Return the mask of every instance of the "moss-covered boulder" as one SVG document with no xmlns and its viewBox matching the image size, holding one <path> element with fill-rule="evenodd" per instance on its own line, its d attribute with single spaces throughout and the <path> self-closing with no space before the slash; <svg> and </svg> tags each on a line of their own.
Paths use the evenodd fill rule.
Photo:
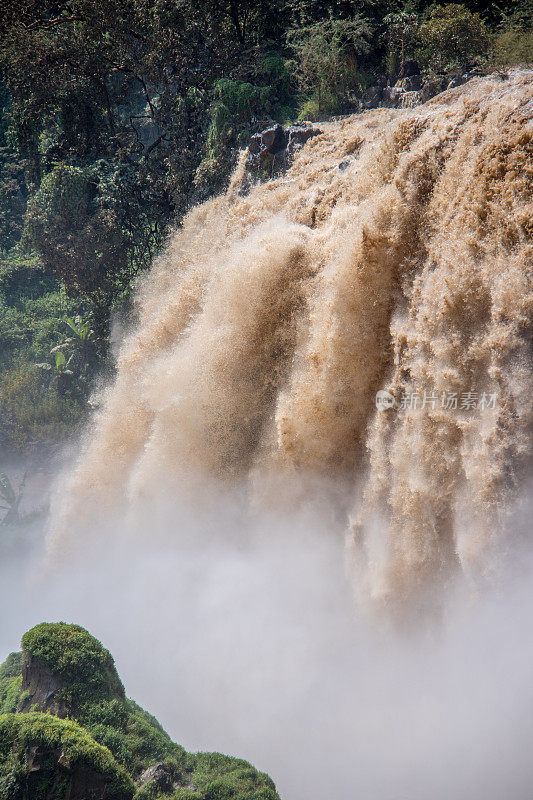
<svg viewBox="0 0 533 800">
<path fill-rule="evenodd" d="M 80 626 L 61 623 L 43 623 L 34 627 L 24 635 L 22 640 L 23 656 L 21 698 L 18 711 L 23 712 L 30 710 L 49 712 L 60 717 L 77 716 L 80 708 L 99 701 L 125 697 L 124 688 L 117 673 L 112 656 L 97 639 Z"/>
<path fill-rule="evenodd" d="M 98 800 L 131 800 L 134 790 L 133 782 L 123 767 L 118 764 L 108 749 L 100 745 L 76 722 L 41 713 L 7 714 L 0 716 L 0 797 L 4 800 Z"/>
<path fill-rule="evenodd" d="M 12 653 L 0 668 L 0 712 L 14 712 L 1 717 L 0 740 L 0 800 L 76 800 L 78 791 L 85 791 L 84 800 L 110 800 L 116 796 L 147 800 L 279 800 L 272 780 L 245 761 L 216 753 L 188 753 L 171 739 L 154 717 L 127 698 L 110 653 L 82 627 L 61 622 L 40 624 L 26 633 L 22 640 L 22 653 Z M 32 786 L 30 794 L 20 794 L 21 786 Z M 119 775 L 126 776 L 128 784 L 117 783 Z M 53 793 L 37 794 L 44 785 Z M 108 794 L 119 790 L 127 793 L 122 795 Z M 63 738 L 71 749 L 65 750 Z"/>
</svg>

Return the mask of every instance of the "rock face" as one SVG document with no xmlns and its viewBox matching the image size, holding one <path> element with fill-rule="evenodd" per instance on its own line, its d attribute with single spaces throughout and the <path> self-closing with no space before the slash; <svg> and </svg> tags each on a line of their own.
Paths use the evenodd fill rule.
<svg viewBox="0 0 533 800">
<path fill-rule="evenodd" d="M 403 74 L 391 87 L 385 76 L 380 76 L 373 85 L 363 92 L 360 98 L 360 110 L 374 109 L 379 107 L 398 108 L 409 108 L 421 103 L 426 102 L 444 90 L 460 86 L 481 73 L 477 67 L 456 75 L 450 76 L 441 75 L 430 79 L 424 77 L 419 73 L 417 61 L 406 61 Z"/>
<path fill-rule="evenodd" d="M 452 76 L 441 76 L 429 79 L 425 78 L 421 75 L 416 60 L 407 60 L 404 65 L 403 73 L 392 87 L 385 75 L 378 76 L 373 84 L 353 101 L 360 111 L 375 109 L 380 107 L 391 108 L 410 108 L 426 102 L 444 90 L 457 87 L 479 74 L 479 70 L 475 68 L 463 73 Z M 311 138 L 321 133 L 320 129 L 310 122 L 300 122 L 285 128 L 279 124 L 274 124 L 251 136 L 248 147 L 248 157 L 245 164 L 250 173 L 263 173 L 268 170 L 269 177 L 283 172 L 290 164 L 291 156 Z M 244 194 L 250 188 L 247 184 Z"/>
<path fill-rule="evenodd" d="M 279 124 L 272 126 L 252 136 L 248 148 L 249 155 L 246 166 L 252 171 L 256 171 L 267 168 L 282 170 L 287 167 L 291 156 L 311 138 L 321 133 L 320 129 L 307 122 L 302 122 L 291 126 L 285 129 Z"/>
<path fill-rule="evenodd" d="M 31 656 L 26 656 L 23 661 L 21 693 L 17 708 L 17 713 L 25 713 L 35 711 L 52 714 L 61 718 L 68 716 L 71 704 L 66 700 L 66 684 L 60 675 L 52 673 L 50 669 L 36 658 Z"/>
</svg>

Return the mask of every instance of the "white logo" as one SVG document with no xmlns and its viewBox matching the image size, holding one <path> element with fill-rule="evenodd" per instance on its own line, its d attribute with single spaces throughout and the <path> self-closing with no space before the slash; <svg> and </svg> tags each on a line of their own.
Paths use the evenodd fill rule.
<svg viewBox="0 0 533 800">
<path fill-rule="evenodd" d="M 396 402 L 394 396 L 389 392 L 385 390 L 379 390 L 376 394 L 376 407 L 379 411 L 383 411 L 387 410 L 396 406 Z"/>
</svg>

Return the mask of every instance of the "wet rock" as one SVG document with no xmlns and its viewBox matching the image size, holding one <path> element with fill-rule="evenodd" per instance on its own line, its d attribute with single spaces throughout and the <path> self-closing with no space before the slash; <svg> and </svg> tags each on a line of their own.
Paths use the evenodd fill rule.
<svg viewBox="0 0 533 800">
<path fill-rule="evenodd" d="M 394 108 L 409 108 L 417 105 L 420 101 L 420 92 L 423 86 L 423 80 L 421 74 L 410 74 L 399 78 L 399 80 L 392 87 L 386 86 L 382 93 L 382 105 Z M 413 65 L 417 62 L 409 62 Z"/>
<path fill-rule="evenodd" d="M 447 85 L 447 89 L 455 88 L 462 85 L 468 81 L 470 76 L 467 72 L 463 74 L 459 74 L 452 77 L 449 81 Z"/>
<path fill-rule="evenodd" d="M 427 82 L 423 85 L 420 91 L 420 102 L 424 103 L 436 95 L 443 91 L 444 87 L 442 79 L 435 79 Z"/>
<path fill-rule="evenodd" d="M 400 98 L 400 108 L 412 108 L 420 103 L 420 91 L 406 91 L 408 92 L 403 92 Z"/>
<path fill-rule="evenodd" d="M 381 103 L 383 99 L 383 95 L 384 87 L 378 86 L 377 85 L 371 87 L 364 92 L 362 99 L 362 104 L 363 108 L 368 110 L 378 108 Z"/>
<path fill-rule="evenodd" d="M 309 123 L 294 124 L 288 128 L 288 150 L 295 149 L 299 146 L 303 146 L 309 139 L 319 134 L 321 131 Z"/>
<path fill-rule="evenodd" d="M 285 130 L 279 123 L 251 136 L 248 148 L 249 154 L 246 166 L 253 172 L 267 167 L 281 171 L 287 167 L 290 162 L 290 157 L 312 137 L 322 132 L 310 122 L 303 122 L 291 126 Z"/>
<path fill-rule="evenodd" d="M 382 99 L 382 103 L 387 107 L 396 108 L 401 105 L 401 98 L 404 92 L 402 88 L 397 86 L 387 87 L 383 90 Z"/>
<path fill-rule="evenodd" d="M 80 727 L 71 721 L 60 720 L 50 716 L 36 713 L 29 715 L 6 715 L 2 718 L 0 736 L 2 743 L 2 766 L 9 797 L 50 800 L 131 800 L 135 789 L 133 782 L 113 758 L 107 749 L 98 744 Z M 3 800 L 5 795 L 0 791 Z"/>
<path fill-rule="evenodd" d="M 422 76 L 418 75 L 412 75 L 414 76 L 405 77 L 398 80 L 394 86 L 396 88 L 406 92 L 416 91 L 421 89 L 423 84 Z"/>
<path fill-rule="evenodd" d="M 255 155 L 263 155 L 261 154 L 276 155 L 287 148 L 289 138 L 288 133 L 278 124 L 250 137 L 249 152 Z"/>
</svg>

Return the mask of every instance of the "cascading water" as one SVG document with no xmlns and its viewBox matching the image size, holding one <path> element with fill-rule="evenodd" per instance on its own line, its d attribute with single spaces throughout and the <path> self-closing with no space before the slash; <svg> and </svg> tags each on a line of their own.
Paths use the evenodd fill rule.
<svg viewBox="0 0 533 800">
<path fill-rule="evenodd" d="M 52 516 L 51 547 L 64 548 L 112 514 L 135 516 L 135 507 L 184 490 L 201 503 L 205 486 L 247 486 L 256 504 L 310 499 L 319 484 L 331 489 L 345 519 L 358 590 L 377 599 L 413 593 L 459 568 L 483 576 L 493 569 L 505 537 L 505 512 L 526 471 L 531 420 L 531 302 L 533 146 L 533 72 L 516 70 L 507 77 L 492 76 L 449 91 L 417 109 L 375 111 L 320 125 L 323 133 L 306 144 L 285 176 L 245 190 L 243 158 L 226 194 L 191 211 L 137 291 L 138 323 L 119 348 L 117 380 L 104 392 L 77 465 Z M 376 392 L 386 390 L 384 410 L 376 410 Z"/>
</svg>

